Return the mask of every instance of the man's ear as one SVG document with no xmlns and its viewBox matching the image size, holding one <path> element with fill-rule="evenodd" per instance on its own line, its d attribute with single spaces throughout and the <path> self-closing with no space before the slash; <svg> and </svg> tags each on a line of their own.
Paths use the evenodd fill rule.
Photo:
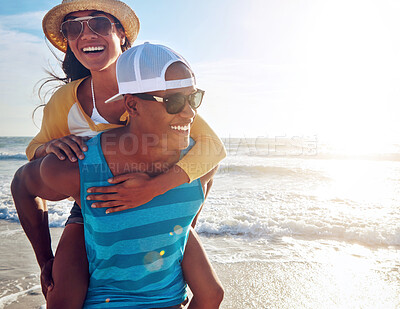
<svg viewBox="0 0 400 309">
<path fill-rule="evenodd" d="M 129 94 L 125 95 L 124 96 L 124 101 L 125 107 L 131 117 L 134 117 L 138 115 L 137 107 L 138 99 L 136 96 Z"/>
</svg>

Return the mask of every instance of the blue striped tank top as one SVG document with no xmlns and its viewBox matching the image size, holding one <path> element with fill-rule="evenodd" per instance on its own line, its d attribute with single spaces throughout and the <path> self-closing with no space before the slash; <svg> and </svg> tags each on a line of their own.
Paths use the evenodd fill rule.
<svg viewBox="0 0 400 309">
<path fill-rule="evenodd" d="M 88 187 L 96 186 L 106 186 L 111 185 L 106 181 L 113 176 L 104 157 L 101 146 L 101 133 L 87 142 L 88 150 L 85 154 L 85 159 L 79 161 L 81 188 L 81 205 L 84 222 L 84 231 L 87 254 L 89 263 L 90 281 L 84 308 L 158 308 L 167 307 L 179 304 L 186 299 L 186 284 L 182 275 L 181 263 L 191 223 L 204 200 L 204 196 L 200 179 L 177 187 L 141 206 L 120 212 L 105 214 L 106 208 L 98 209 L 91 208 L 91 201 L 86 201 Z M 189 150 L 192 145 L 181 154 Z"/>
</svg>

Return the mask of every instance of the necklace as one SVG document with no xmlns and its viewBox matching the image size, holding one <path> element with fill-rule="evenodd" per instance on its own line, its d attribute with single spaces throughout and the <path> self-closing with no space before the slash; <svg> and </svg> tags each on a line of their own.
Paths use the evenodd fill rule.
<svg viewBox="0 0 400 309">
<path fill-rule="evenodd" d="M 93 109 L 97 108 L 96 107 L 95 97 L 94 93 L 93 78 L 91 78 L 91 91 L 92 95 Z"/>
<path fill-rule="evenodd" d="M 95 123 L 95 124 L 99 123 L 103 123 L 107 124 L 110 122 L 108 121 L 100 115 L 96 107 L 96 104 L 94 91 L 93 78 L 91 80 L 91 90 L 93 106 L 92 114 L 90 117 Z"/>
</svg>

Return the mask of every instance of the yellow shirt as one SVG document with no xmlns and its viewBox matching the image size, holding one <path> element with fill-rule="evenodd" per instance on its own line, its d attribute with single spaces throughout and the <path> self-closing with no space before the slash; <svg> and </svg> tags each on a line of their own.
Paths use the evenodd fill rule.
<svg viewBox="0 0 400 309">
<path fill-rule="evenodd" d="M 103 131 L 123 126 L 121 125 L 105 123 L 95 124 L 93 120 L 85 113 L 77 98 L 77 90 L 79 86 L 84 79 L 80 79 L 65 85 L 56 91 L 44 108 L 43 120 L 40 132 L 32 139 L 26 150 L 26 154 L 29 160 L 32 160 L 38 147 L 52 140 L 71 134 L 79 136 L 85 136 L 92 137 Z M 217 165 L 226 155 L 226 152 L 222 142 L 215 133 L 198 114 L 195 118 L 191 131 L 191 136 L 197 144 L 176 164 L 183 169 L 192 181 L 204 175 Z M 126 121 L 129 113 L 125 112 L 119 120 Z"/>
</svg>

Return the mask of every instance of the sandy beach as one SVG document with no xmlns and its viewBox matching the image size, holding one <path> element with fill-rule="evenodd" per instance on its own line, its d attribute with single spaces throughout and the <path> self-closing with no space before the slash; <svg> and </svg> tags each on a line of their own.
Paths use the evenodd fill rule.
<svg viewBox="0 0 400 309">
<path fill-rule="evenodd" d="M 381 271 L 374 269 L 373 265 L 367 265 L 366 261 L 354 255 L 340 256 L 332 252 L 325 252 L 333 258 L 327 263 L 316 262 L 296 261 L 278 262 L 273 259 L 255 262 L 224 263 L 212 262 L 225 288 L 225 298 L 221 307 L 226 309 L 255 308 L 321 308 L 322 304 L 326 308 L 398 308 L 400 291 L 400 276 L 396 269 Z M 39 270 L 29 243 L 19 224 L 0 221 L 0 233 L 3 249 L 0 254 L 0 308 L 14 309 L 39 308 L 44 304 L 44 299 L 41 293 L 39 283 Z M 223 239 L 202 237 L 205 247 L 216 247 L 223 248 L 225 242 Z M 62 232 L 62 228 L 51 228 L 54 248 Z M 342 263 L 341 259 L 346 259 L 347 263 Z"/>
<path fill-rule="evenodd" d="M 0 233 L 2 248 L 0 255 L 0 308 L 20 309 L 25 308 L 40 308 L 45 302 L 40 289 L 39 272 L 39 268 L 36 262 L 33 250 L 20 225 L 15 223 L 0 221 Z M 53 249 L 54 248 L 62 232 L 62 228 L 52 228 Z"/>
</svg>

